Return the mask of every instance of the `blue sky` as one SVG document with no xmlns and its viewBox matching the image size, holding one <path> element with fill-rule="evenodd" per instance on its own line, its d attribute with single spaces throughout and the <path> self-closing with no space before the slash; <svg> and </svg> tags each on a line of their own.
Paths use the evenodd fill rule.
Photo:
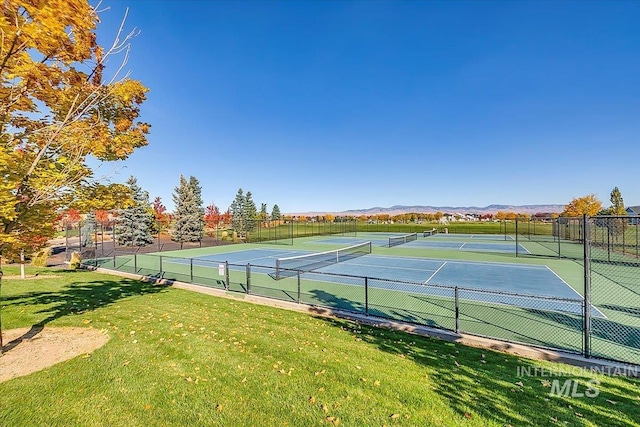
<svg viewBox="0 0 640 427">
<path fill-rule="evenodd" d="M 200 179 L 205 204 L 214 203 L 225 211 L 239 188 L 252 193 L 257 206 L 278 204 L 282 212 L 336 211 L 394 205 L 481 206 L 492 204 L 567 204 L 572 198 L 593 193 L 608 207 L 611 188 L 618 186 L 627 205 L 640 205 L 640 2 L 539 2 L 511 1 L 499 2 L 253 1 L 104 1 L 98 38 L 103 46 L 109 44 L 127 5 L 129 9 L 126 29 L 137 27 L 142 32 L 134 40 L 127 70 L 150 89 L 141 118 L 152 125 L 149 144 L 116 166 L 115 182 L 123 182 L 133 174 L 143 188 L 172 208 L 171 196 L 181 174 Z M 105 164 L 99 171 L 110 171 L 114 167 Z"/>
</svg>

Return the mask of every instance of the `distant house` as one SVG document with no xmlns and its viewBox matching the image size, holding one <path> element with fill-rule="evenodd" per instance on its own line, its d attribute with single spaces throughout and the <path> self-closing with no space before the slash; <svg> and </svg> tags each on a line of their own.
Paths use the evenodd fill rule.
<svg viewBox="0 0 640 427">
<path fill-rule="evenodd" d="M 632 206 L 626 208 L 627 216 L 631 217 L 630 218 L 629 223 L 632 225 L 639 225 L 640 223 L 640 206 Z"/>
</svg>

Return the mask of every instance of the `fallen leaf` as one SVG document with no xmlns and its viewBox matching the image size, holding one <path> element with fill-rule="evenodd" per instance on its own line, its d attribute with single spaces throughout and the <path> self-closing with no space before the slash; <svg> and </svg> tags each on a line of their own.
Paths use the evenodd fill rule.
<svg viewBox="0 0 640 427">
<path fill-rule="evenodd" d="M 466 417 L 464 418 L 470 419 L 472 418 L 472 414 L 467 412 L 466 411 L 464 415 Z"/>
<path fill-rule="evenodd" d="M 222 406 L 221 404 L 217 404 L 215 409 L 216 409 L 217 412 L 222 412 L 223 407 Z"/>
<path fill-rule="evenodd" d="M 308 400 L 308 401 L 310 404 L 314 404 L 316 400 L 317 399 L 313 396 L 310 396 Z"/>
<path fill-rule="evenodd" d="M 392 419 L 396 419 L 400 417 L 400 415 L 395 413 L 393 414 L 391 414 L 390 417 Z"/>
</svg>

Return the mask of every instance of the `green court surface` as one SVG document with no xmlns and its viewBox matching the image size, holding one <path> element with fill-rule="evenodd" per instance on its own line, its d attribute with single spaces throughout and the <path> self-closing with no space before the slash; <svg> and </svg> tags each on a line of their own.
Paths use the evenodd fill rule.
<svg viewBox="0 0 640 427">
<path fill-rule="evenodd" d="M 84 261 L 99 267 L 181 281 L 304 304 L 327 307 L 514 342 L 581 353 L 584 349 L 583 316 L 584 266 L 573 259 L 530 256 L 516 256 L 515 252 L 471 251 L 415 246 L 410 243 L 389 247 L 372 244 L 372 253 L 351 262 L 335 264 L 275 281 L 275 259 L 306 253 L 329 251 L 347 246 L 345 236 L 317 236 L 295 239 L 293 245 L 241 244 L 149 254 L 128 255 Z M 593 354 L 600 357 L 640 364 L 640 316 L 636 308 L 640 305 L 640 280 L 626 287 L 612 280 L 592 291 L 592 319 L 590 341 Z M 355 241 L 372 241 L 388 239 L 385 233 L 359 233 L 349 238 Z M 438 265 L 455 265 L 457 271 L 444 286 L 435 279 L 445 276 Z M 520 239 L 518 243 L 532 253 L 538 253 L 546 246 Z M 529 277 L 547 270 L 550 276 L 541 276 L 538 281 Z M 435 277 L 431 274 L 427 262 L 434 263 Z M 523 271 L 519 274 L 503 275 L 507 271 Z M 637 311 L 622 309 L 634 305 Z M 400 266 L 410 261 L 408 268 Z"/>
</svg>

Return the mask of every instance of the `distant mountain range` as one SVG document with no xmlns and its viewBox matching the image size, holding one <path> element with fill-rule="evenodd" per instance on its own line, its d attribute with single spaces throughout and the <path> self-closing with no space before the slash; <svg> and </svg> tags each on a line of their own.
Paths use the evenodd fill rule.
<svg viewBox="0 0 640 427">
<path fill-rule="evenodd" d="M 440 206 L 441 207 L 414 205 L 415 206 L 397 205 L 389 207 L 374 207 L 366 209 L 359 209 L 336 212 L 325 211 L 323 212 L 306 212 L 290 213 L 290 215 L 302 215 L 311 216 L 327 214 L 351 216 L 370 215 L 383 214 L 396 215 L 404 213 L 434 213 L 439 212 L 452 214 L 456 213 L 465 214 L 494 214 L 499 211 L 520 213 L 525 214 L 548 213 L 560 213 L 564 210 L 565 205 L 550 204 L 530 205 L 505 205 L 493 204 L 485 207 L 478 207 L 474 206 L 466 207 Z"/>
</svg>

